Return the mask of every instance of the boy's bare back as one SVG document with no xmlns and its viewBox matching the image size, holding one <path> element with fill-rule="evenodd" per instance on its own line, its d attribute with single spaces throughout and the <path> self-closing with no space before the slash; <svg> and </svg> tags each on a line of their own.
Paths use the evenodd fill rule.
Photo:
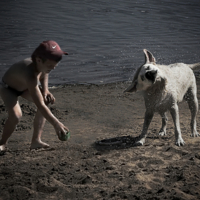
<svg viewBox="0 0 200 200">
<path fill-rule="evenodd" d="M 32 58 L 28 58 L 16 63 L 10 67 L 3 77 L 2 80 L 8 85 L 12 88 L 18 91 L 24 91 L 28 89 L 27 82 L 31 75 L 32 79 L 33 79 L 39 80 L 41 73 L 39 74 L 35 74 L 32 60 L 30 59 Z"/>
</svg>

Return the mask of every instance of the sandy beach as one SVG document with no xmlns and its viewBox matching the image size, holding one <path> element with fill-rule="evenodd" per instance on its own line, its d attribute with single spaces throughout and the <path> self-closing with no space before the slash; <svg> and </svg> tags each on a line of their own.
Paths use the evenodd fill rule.
<svg viewBox="0 0 200 200">
<path fill-rule="evenodd" d="M 148 131 L 149 135 L 144 146 L 136 147 L 133 145 L 136 138 L 141 133 L 144 117 L 145 108 L 143 99 L 140 93 L 123 94 L 124 89 L 127 87 L 128 83 L 115 83 L 103 85 L 67 85 L 50 89 L 56 98 L 56 103 L 49 107 L 54 115 L 70 129 L 71 137 L 69 141 L 65 142 L 59 141 L 52 126 L 48 123 L 46 123 L 42 139 L 52 147 L 48 149 L 29 150 L 32 133 L 32 126 L 34 115 L 36 111 L 35 105 L 20 98 L 20 102 L 23 112 L 23 117 L 9 141 L 6 152 L 0 152 L 0 200 L 17 199 L 23 200 L 66 199 L 128 199 L 133 200 L 154 199 L 193 200 L 200 199 L 199 183 L 200 175 L 200 138 L 190 138 L 190 112 L 185 101 L 180 104 L 180 119 L 182 134 L 185 141 L 186 145 L 182 147 L 175 146 L 174 130 L 174 126 L 170 115 L 168 114 L 169 119 L 167 129 L 168 136 L 162 137 L 158 137 L 158 133 L 161 125 L 161 117 L 156 113 Z M 2 134 L 3 125 L 7 116 L 2 100 L 0 99 L 0 130 Z M 98 142 L 105 139 L 112 141 L 118 141 L 117 145 L 99 145 Z M 198 99 L 200 99 L 200 79 L 197 80 L 198 90 Z M 197 124 L 197 128 L 200 132 L 200 116 L 198 113 Z"/>
<path fill-rule="evenodd" d="M 69 53 L 49 76 L 49 86 L 61 84 L 50 89 L 56 99 L 55 104 L 49 107 L 53 114 L 70 129 L 71 137 L 68 141 L 63 142 L 59 140 L 51 124 L 47 122 L 41 139 L 50 145 L 50 149 L 30 150 L 30 146 L 33 129 L 33 121 L 36 110 L 36 105 L 19 98 L 20 103 L 23 113 L 23 117 L 9 141 L 5 152 L 0 152 L 0 200 L 119 200 L 123 199 L 134 200 L 200 200 L 200 138 L 190 138 L 190 112 L 186 102 L 180 103 L 180 122 L 183 140 L 187 143 L 182 147 L 175 146 L 174 125 L 171 117 L 168 112 L 167 136 L 161 137 L 157 136 L 161 126 L 161 117 L 156 113 L 148 130 L 148 137 L 144 146 L 135 147 L 134 143 L 141 132 L 143 124 L 145 110 L 143 97 L 140 93 L 122 94 L 129 84 L 125 82 L 132 80 L 134 72 L 144 61 L 143 49 L 147 49 L 152 52 L 158 63 L 167 64 L 181 62 L 190 64 L 200 62 L 200 23 L 200 3 L 196 0 L 190 0 L 174 1 L 170 0 L 158 1 L 103 0 L 99 1 L 83 0 L 76 0 L 70 1 L 12 0 L 10 1 L 0 1 L 1 26 L 0 37 L 0 79 L 11 65 L 30 56 L 38 45 L 45 40 L 56 40 L 63 50 Z M 7 117 L 5 106 L 0 97 L 0 137 Z M 198 98 L 200 103 L 200 78 L 197 78 Z M 197 129 L 200 133 L 200 115 L 198 112 L 197 121 Z M 114 145 L 108 145 L 110 141 Z"/>
</svg>

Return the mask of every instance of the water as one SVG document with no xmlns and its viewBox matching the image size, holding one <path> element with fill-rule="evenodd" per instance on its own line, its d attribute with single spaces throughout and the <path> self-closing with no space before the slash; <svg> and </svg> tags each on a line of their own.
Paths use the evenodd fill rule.
<svg viewBox="0 0 200 200">
<path fill-rule="evenodd" d="M 0 0 L 0 39 L 1 43 L 0 48 L 0 78 L 4 74 L 5 70 L 13 63 L 30 56 L 36 47 L 44 40 L 52 39 L 58 42 L 63 50 L 70 54 L 64 57 L 62 61 L 57 68 L 50 75 L 49 85 L 63 84 L 65 83 L 72 84 L 93 83 L 98 84 L 131 80 L 135 69 L 141 65 L 144 61 L 143 49 L 145 48 L 151 51 L 156 58 L 158 63 L 167 64 L 177 62 L 193 63 L 200 62 L 200 4 L 199 0 L 159 0 L 141 0 L 137 1 L 129 0 L 59 0 L 55 1 L 51 0 L 36 0 L 32 1 L 22 0 Z"/>
</svg>

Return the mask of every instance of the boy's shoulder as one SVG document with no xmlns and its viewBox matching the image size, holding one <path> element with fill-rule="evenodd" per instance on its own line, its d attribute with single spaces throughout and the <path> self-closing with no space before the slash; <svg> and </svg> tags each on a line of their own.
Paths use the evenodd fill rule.
<svg viewBox="0 0 200 200">
<path fill-rule="evenodd" d="M 21 60 L 17 62 L 12 65 L 13 66 L 18 67 L 16 66 L 22 67 L 30 65 L 32 62 L 31 58 L 27 58 L 22 60 Z"/>
<path fill-rule="evenodd" d="M 27 58 L 22 61 L 26 64 L 24 65 L 30 65 L 32 63 L 32 59 L 31 58 Z"/>
</svg>

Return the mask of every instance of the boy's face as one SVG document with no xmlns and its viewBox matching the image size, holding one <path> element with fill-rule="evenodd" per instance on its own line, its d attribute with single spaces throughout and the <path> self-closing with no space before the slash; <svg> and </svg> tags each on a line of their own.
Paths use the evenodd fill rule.
<svg viewBox="0 0 200 200">
<path fill-rule="evenodd" d="M 58 62 L 51 60 L 47 59 L 47 60 L 43 62 L 39 57 L 37 60 L 37 64 L 41 71 L 45 73 L 50 73 L 51 70 L 55 69 L 55 68 L 58 64 Z"/>
</svg>

